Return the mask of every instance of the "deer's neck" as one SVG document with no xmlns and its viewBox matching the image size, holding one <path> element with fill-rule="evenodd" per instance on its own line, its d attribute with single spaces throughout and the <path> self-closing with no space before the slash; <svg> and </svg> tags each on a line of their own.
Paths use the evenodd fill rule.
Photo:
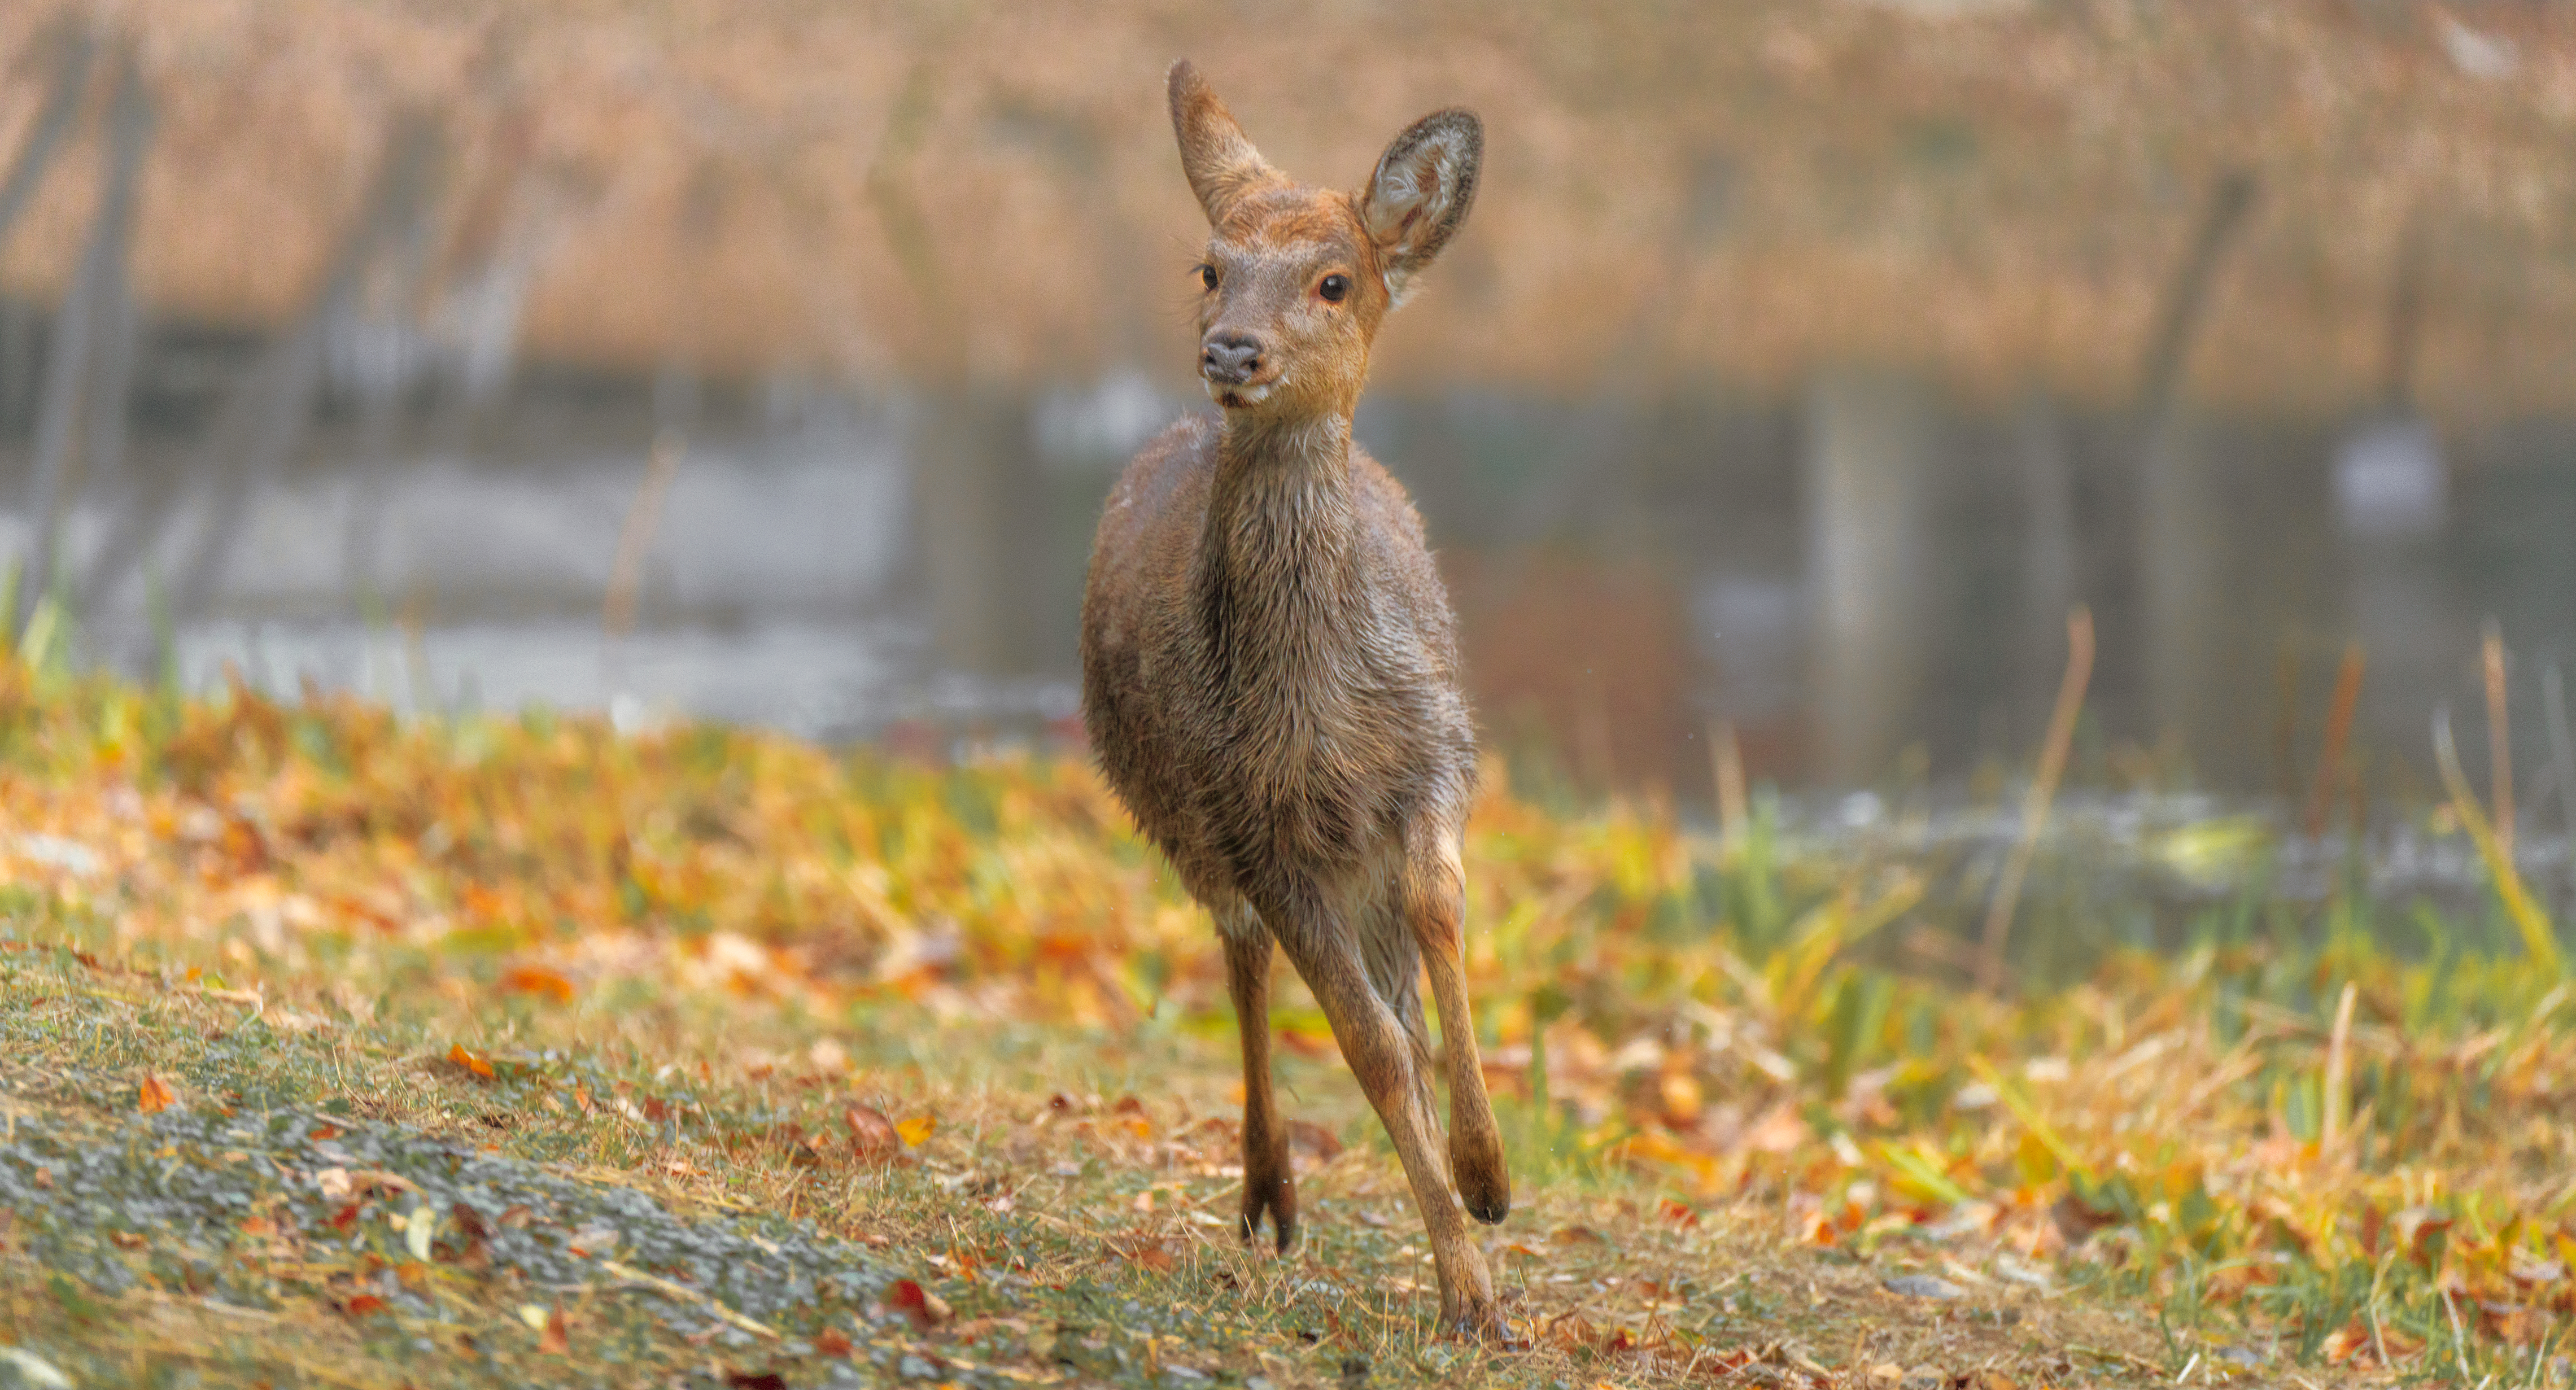
<svg viewBox="0 0 2576 1390">
<path fill-rule="evenodd" d="M 1240 424 L 1230 417 L 1219 440 L 1217 471 L 1194 589 L 1212 675 L 1221 686 L 1250 687 L 1291 698 L 1339 663 L 1339 651 L 1358 636 L 1357 607 L 1365 602 L 1356 563 L 1358 533 L 1348 417 L 1334 415 L 1288 424 Z"/>
</svg>

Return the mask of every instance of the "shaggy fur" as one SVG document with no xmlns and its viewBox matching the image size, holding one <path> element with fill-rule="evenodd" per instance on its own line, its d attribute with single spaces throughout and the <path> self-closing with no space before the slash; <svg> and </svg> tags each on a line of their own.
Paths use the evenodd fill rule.
<svg viewBox="0 0 2576 1390">
<path fill-rule="evenodd" d="M 1376 329 L 1407 281 L 1454 235 L 1472 200 L 1482 129 L 1466 111 L 1437 112 L 1400 135 L 1360 194 L 1301 188 L 1268 166 L 1197 73 L 1182 62 L 1170 74 L 1170 104 L 1185 171 L 1211 223 L 1200 324 L 1209 390 L 1224 411 L 1176 423 L 1133 460 L 1104 508 L 1085 597 L 1082 646 L 1085 722 L 1109 781 L 1223 931 L 1245 1062 L 1245 1238 L 1267 1213 L 1283 1251 L 1295 1234 L 1295 1189 L 1268 1071 L 1267 990 L 1273 940 L 1310 986 L 1402 1158 L 1435 1255 L 1446 1322 L 1484 1335 L 1500 1328 L 1487 1273 L 1459 1212 L 1498 1222 L 1509 1208 L 1508 1179 L 1483 1083 L 1461 969 L 1463 914 L 1459 836 L 1476 775 L 1472 723 L 1460 689 L 1453 618 L 1413 507 L 1395 479 L 1351 443 L 1349 425 Z M 1430 1082 L 1437 1070 L 1416 986 L 1427 970 L 1442 1017 L 1452 1116 L 1445 1156 Z"/>
</svg>

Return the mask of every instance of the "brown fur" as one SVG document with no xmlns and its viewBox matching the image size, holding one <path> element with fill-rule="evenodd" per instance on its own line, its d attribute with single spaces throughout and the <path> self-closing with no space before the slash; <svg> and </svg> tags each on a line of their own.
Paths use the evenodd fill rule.
<svg viewBox="0 0 2576 1390">
<path fill-rule="evenodd" d="M 1170 103 L 1185 170 L 1211 224 L 1201 344 L 1258 345 L 1251 368 L 1207 371 L 1223 417 L 1179 421 L 1133 460 L 1103 510 L 1085 597 L 1082 646 L 1085 720 L 1107 778 L 1223 932 L 1245 1068 L 1243 1231 L 1250 1240 L 1266 1212 L 1283 1251 L 1295 1235 L 1295 1191 L 1268 1067 L 1268 974 L 1274 940 L 1322 1004 L 1344 1055 L 1394 1140 L 1432 1244 L 1446 1324 L 1482 1335 L 1501 1331 L 1488 1274 L 1461 1215 L 1499 1222 L 1509 1207 L 1509 1180 L 1483 1083 L 1463 976 L 1461 833 L 1477 766 L 1449 606 L 1407 494 L 1383 468 L 1350 444 L 1349 425 L 1376 329 L 1413 274 L 1456 232 L 1472 197 L 1482 135 L 1472 114 L 1437 112 L 1400 135 L 1361 194 L 1305 189 L 1268 167 L 1197 73 L 1183 62 L 1170 75 Z M 1435 1064 L 1416 988 L 1426 969 L 1443 1023 L 1445 1068 Z M 1431 1077 L 1447 1071 L 1452 1131 L 1443 1153 Z M 1339 302 L 1322 291 L 1331 274 L 1349 282 Z"/>
</svg>

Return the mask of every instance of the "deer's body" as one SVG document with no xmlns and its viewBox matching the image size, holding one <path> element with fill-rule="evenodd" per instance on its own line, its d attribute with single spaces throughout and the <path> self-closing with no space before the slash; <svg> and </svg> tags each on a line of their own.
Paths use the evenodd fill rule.
<svg viewBox="0 0 2576 1390">
<path fill-rule="evenodd" d="M 1108 502 L 1099 531 L 1085 627 L 1086 716 L 1108 776 L 1193 893 L 1212 907 L 1339 886 L 1360 891 L 1411 826 L 1426 819 L 1457 825 L 1476 774 L 1472 727 L 1458 688 L 1453 622 L 1408 498 L 1382 467 L 1337 437 L 1230 464 L 1224 427 L 1202 416 L 1178 423 L 1140 454 Z"/>
<path fill-rule="evenodd" d="M 1396 481 L 1350 442 L 1349 423 L 1377 323 L 1455 229 L 1472 197 L 1481 131 L 1466 112 L 1437 112 L 1400 136 L 1360 195 L 1302 189 L 1268 168 L 1188 64 L 1175 65 L 1169 85 L 1185 169 L 1212 223 L 1201 315 L 1203 373 L 1222 416 L 1185 419 L 1145 447 L 1104 508 L 1085 597 L 1082 647 L 1085 720 L 1108 780 L 1220 926 L 1241 1030 L 1246 1081 L 1244 1234 L 1268 1214 L 1283 1250 L 1295 1231 L 1294 1181 L 1268 1074 L 1267 982 L 1274 940 L 1321 1002 L 1344 1054 L 1396 1143 L 1432 1243 L 1447 1321 L 1485 1333 L 1499 1327 L 1485 1265 L 1466 1235 L 1460 1206 L 1491 1222 L 1508 1209 L 1508 1178 L 1482 1081 L 1464 985 L 1460 835 L 1476 772 L 1472 726 L 1459 683 L 1452 616 L 1412 505 Z M 1453 1123 L 1444 1155 L 1431 1083 L 1435 1065 L 1415 981 L 1427 969 L 1442 1017 Z"/>
</svg>

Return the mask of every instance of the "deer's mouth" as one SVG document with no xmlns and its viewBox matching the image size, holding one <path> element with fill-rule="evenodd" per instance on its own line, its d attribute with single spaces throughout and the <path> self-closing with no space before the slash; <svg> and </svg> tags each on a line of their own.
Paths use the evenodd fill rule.
<svg viewBox="0 0 2576 1390">
<path fill-rule="evenodd" d="M 1281 382 L 1277 379 L 1259 382 L 1228 383 L 1206 378 L 1204 384 L 1212 400 L 1224 409 L 1247 408 L 1263 404 Z"/>
</svg>

